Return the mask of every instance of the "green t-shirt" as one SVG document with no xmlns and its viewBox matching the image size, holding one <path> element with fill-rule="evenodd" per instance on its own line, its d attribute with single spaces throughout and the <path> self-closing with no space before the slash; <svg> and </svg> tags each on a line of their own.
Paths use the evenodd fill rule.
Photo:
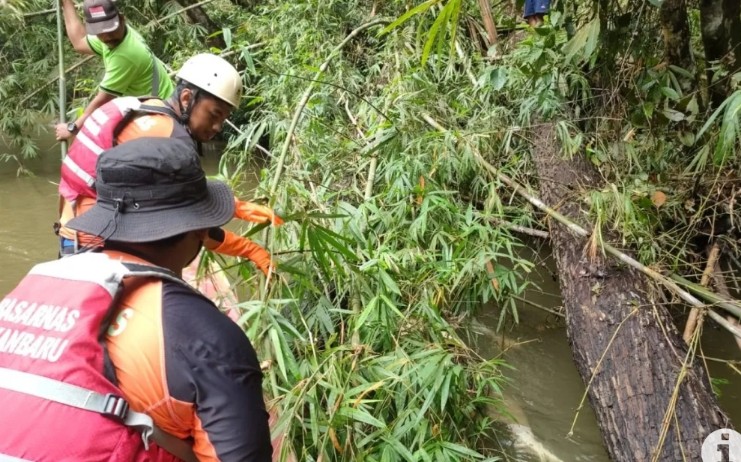
<svg viewBox="0 0 741 462">
<path fill-rule="evenodd" d="M 112 49 L 95 36 L 87 35 L 87 40 L 90 47 L 94 52 L 103 58 L 105 70 L 105 74 L 100 84 L 101 90 L 117 96 L 152 96 L 153 72 L 153 55 L 140 34 L 128 25 L 127 32 L 122 42 Z M 157 96 L 161 98 L 168 98 L 174 90 L 174 85 L 161 61 L 154 57 L 159 73 L 159 91 Z"/>
</svg>

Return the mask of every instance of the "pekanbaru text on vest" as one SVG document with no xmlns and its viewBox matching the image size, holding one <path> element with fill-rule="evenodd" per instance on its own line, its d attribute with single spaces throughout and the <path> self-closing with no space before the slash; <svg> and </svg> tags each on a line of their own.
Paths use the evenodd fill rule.
<svg viewBox="0 0 741 462">
<path fill-rule="evenodd" d="M 80 316 L 80 311 L 63 306 L 36 303 L 12 298 L 4 298 L 0 303 L 0 323 L 14 324 L 11 326 L 0 326 L 0 353 L 6 353 L 14 355 L 55 362 L 60 358 L 70 341 L 62 335 L 53 335 L 54 333 L 65 334 L 71 330 Z M 30 332 L 27 328 L 45 331 L 42 333 Z"/>
</svg>

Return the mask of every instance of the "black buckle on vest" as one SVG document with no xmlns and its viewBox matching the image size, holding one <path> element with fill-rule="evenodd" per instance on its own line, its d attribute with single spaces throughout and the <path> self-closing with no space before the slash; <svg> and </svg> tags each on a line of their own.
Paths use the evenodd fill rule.
<svg viewBox="0 0 741 462">
<path fill-rule="evenodd" d="M 125 399 L 109 392 L 105 397 L 104 409 L 102 413 L 104 415 L 115 418 L 121 421 L 125 420 L 129 409 L 129 405 Z"/>
</svg>

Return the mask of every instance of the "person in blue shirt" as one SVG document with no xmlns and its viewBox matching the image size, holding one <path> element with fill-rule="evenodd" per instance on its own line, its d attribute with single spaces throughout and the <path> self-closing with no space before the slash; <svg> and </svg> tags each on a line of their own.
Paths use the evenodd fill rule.
<svg viewBox="0 0 741 462">
<path fill-rule="evenodd" d="M 534 27 L 542 25 L 544 20 L 544 16 L 549 13 L 550 5 L 550 0 L 525 0 L 524 9 L 524 15 L 523 15 L 529 26 Z"/>
</svg>

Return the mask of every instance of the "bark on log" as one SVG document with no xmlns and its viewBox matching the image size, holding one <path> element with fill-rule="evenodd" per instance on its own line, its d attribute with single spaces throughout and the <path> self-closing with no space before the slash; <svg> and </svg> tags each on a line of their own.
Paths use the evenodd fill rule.
<svg viewBox="0 0 741 462">
<path fill-rule="evenodd" d="M 715 77 L 716 71 L 710 67 L 712 62 L 722 63 L 731 75 L 741 69 L 741 2 L 737 0 L 701 0 L 700 4 L 701 26 L 702 39 L 705 52 L 705 57 L 708 62 L 707 71 L 708 91 L 712 108 L 718 107 L 728 95 L 729 80 L 727 76 L 720 78 Z"/>
<path fill-rule="evenodd" d="M 585 383 L 592 381 L 587 394 L 596 414 L 606 447 L 612 459 L 619 462 L 700 460 L 701 445 L 705 437 L 713 431 L 730 425 L 710 389 L 708 379 L 698 360 L 691 366 L 681 383 L 674 415 L 669 421 L 669 431 L 662 448 L 658 449 L 663 420 L 669 407 L 687 350 L 666 309 L 653 301 L 652 289 L 643 276 L 626 267 L 620 267 L 599 255 L 593 258 L 585 256 L 586 242 L 574 236 L 567 227 L 552 221 L 550 231 L 566 312 L 567 332 L 577 368 Z M 585 213 L 579 198 L 581 187 L 591 189 L 600 186 L 599 175 L 584 158 L 562 159 L 558 153 L 554 125 L 535 122 L 538 131 L 534 134 L 533 158 L 540 180 L 541 200 L 583 226 Z"/>
</svg>

